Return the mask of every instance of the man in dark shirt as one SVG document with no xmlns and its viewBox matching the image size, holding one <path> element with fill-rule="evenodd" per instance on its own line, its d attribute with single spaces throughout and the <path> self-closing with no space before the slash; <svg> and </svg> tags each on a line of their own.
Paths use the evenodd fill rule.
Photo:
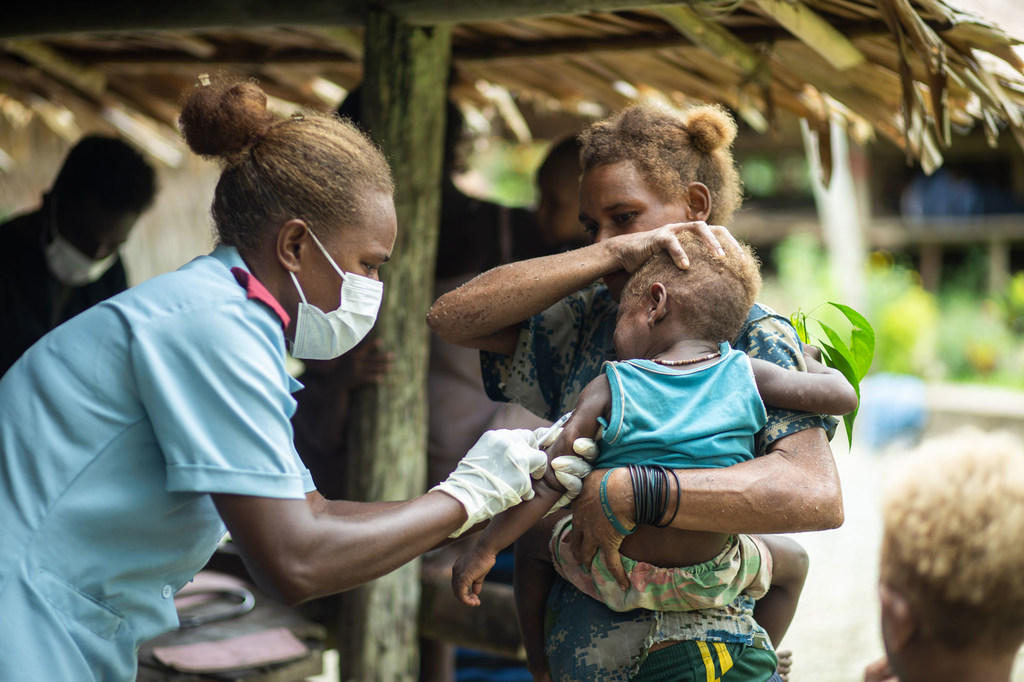
<svg viewBox="0 0 1024 682">
<path fill-rule="evenodd" d="M 41 207 L 0 225 L 5 246 L 0 252 L 0 317 L 4 325 L 0 337 L 0 376 L 35 342 L 53 328 L 95 304 L 127 288 L 126 273 L 118 252 L 141 213 L 151 205 L 156 190 L 154 170 L 136 150 L 116 138 L 92 136 L 81 139 L 70 151 L 51 189 L 44 194 Z"/>
</svg>

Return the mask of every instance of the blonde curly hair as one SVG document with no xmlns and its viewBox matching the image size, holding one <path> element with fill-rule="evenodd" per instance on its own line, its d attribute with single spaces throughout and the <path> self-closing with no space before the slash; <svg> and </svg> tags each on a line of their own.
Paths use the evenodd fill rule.
<svg viewBox="0 0 1024 682">
<path fill-rule="evenodd" d="M 908 457 L 886 486 L 883 502 L 884 532 L 881 555 L 881 582 L 903 594 L 921 613 L 922 635 L 955 648 L 983 646 L 995 651 L 1019 647 L 1024 640 L 1024 519 L 1024 445 L 1009 434 L 987 433 L 971 429 L 927 447 Z"/>
</svg>

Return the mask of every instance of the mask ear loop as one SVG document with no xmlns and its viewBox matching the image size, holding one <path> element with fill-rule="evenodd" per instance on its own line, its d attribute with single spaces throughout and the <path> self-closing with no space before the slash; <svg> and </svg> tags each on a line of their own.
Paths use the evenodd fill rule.
<svg viewBox="0 0 1024 682">
<path fill-rule="evenodd" d="M 342 279 L 343 281 L 346 279 L 345 274 L 330 255 L 320 241 L 312 231 L 307 229 L 308 233 L 319 248 L 325 257 Z"/>
<path fill-rule="evenodd" d="M 294 272 L 290 271 L 289 270 L 289 274 L 300 296 L 300 298 L 303 304 L 307 304 L 307 300 Z"/>
</svg>

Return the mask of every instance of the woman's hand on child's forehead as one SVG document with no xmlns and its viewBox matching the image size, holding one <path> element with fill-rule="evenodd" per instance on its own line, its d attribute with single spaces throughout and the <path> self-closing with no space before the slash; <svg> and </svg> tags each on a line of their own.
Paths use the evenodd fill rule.
<svg viewBox="0 0 1024 682">
<path fill-rule="evenodd" d="M 701 220 L 681 223 L 673 223 L 648 231 L 624 236 L 622 247 L 619 253 L 619 258 L 625 271 L 633 272 L 652 256 L 663 250 L 668 251 L 676 265 L 682 269 L 689 268 L 689 258 L 679 240 L 679 235 L 688 232 L 696 233 L 713 254 L 724 255 L 725 249 L 734 250 L 742 253 L 742 249 L 737 241 L 724 226 L 710 226 Z"/>
</svg>

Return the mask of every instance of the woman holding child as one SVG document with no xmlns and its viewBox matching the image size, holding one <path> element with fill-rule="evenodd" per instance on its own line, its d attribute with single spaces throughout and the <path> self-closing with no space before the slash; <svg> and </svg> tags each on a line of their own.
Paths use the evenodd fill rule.
<svg viewBox="0 0 1024 682">
<path fill-rule="evenodd" d="M 438 300 L 428 317 L 432 327 L 447 341 L 481 349 L 485 381 L 491 397 L 515 401 L 552 420 L 573 409 L 582 388 L 599 374 L 605 360 L 615 360 L 613 335 L 619 299 L 629 275 L 654 254 L 666 249 L 681 269 L 689 263 L 676 235 L 696 231 L 714 254 L 739 247 L 726 229 L 706 224 L 727 225 L 740 203 L 740 183 L 729 150 L 736 128 L 723 111 L 705 106 L 683 114 L 650 106 L 636 106 L 597 124 L 582 134 L 580 220 L 595 242 L 578 250 L 495 268 Z M 552 680 L 679 679 L 767 680 L 775 675 L 775 656 L 752 615 L 753 600 L 743 594 L 724 608 L 692 612 L 613 611 L 559 579 L 550 592 L 547 662 Z M 832 528 L 842 523 L 842 499 L 828 440 L 836 422 L 795 402 L 782 406 L 768 405 L 766 426 L 758 433 L 754 459 L 720 469 L 678 469 L 666 481 L 665 516 L 656 519 L 678 529 L 724 533 L 779 533 Z M 624 527 L 634 527 L 637 491 L 626 467 L 586 478 L 583 492 L 574 505 L 573 553 L 587 563 L 600 548 L 613 578 L 625 582 L 617 553 L 624 536 L 611 525 L 614 518 Z M 733 345 L 753 358 L 800 371 L 809 365 L 789 322 L 762 305 L 754 305 Z M 847 412 L 852 391 L 826 373 L 829 383 L 816 412 Z M 808 376 L 782 371 L 769 381 L 793 381 Z M 602 509 L 599 487 L 603 481 L 609 509 Z M 530 664 L 540 679 L 548 672 Z"/>
</svg>

